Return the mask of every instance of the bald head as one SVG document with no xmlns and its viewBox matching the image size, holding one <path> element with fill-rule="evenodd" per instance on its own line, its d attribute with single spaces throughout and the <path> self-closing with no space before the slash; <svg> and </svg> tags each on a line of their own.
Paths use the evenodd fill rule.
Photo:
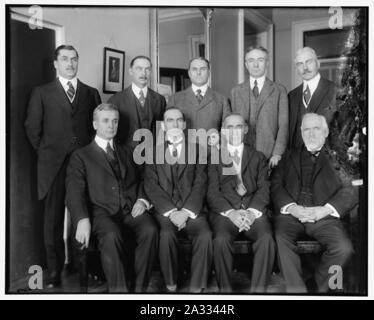
<svg viewBox="0 0 374 320">
<path fill-rule="evenodd" d="M 329 132 L 328 126 L 326 120 L 324 116 L 313 113 L 307 113 L 302 117 L 301 132 L 304 143 L 306 147 L 309 151 L 316 151 L 321 149 L 324 144 Z"/>
</svg>

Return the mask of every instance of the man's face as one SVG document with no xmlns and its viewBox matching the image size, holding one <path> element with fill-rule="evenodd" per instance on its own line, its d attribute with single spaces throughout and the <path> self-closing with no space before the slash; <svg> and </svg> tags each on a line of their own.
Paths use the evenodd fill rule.
<svg viewBox="0 0 374 320">
<path fill-rule="evenodd" d="M 181 112 L 179 110 L 171 109 L 172 110 L 167 110 L 164 115 L 164 129 L 169 139 L 176 141 L 181 138 L 183 134 L 183 130 L 185 129 L 185 121 L 183 120 L 183 116 Z"/>
<path fill-rule="evenodd" d="M 210 73 L 207 62 L 203 60 L 197 59 L 196 59 L 191 62 L 189 71 L 188 72 L 191 82 L 195 85 L 200 87 L 201 86 L 205 85 L 208 81 Z"/>
<path fill-rule="evenodd" d="M 93 122 L 94 129 L 96 130 L 96 134 L 101 138 L 106 140 L 110 140 L 114 138 L 117 132 L 118 125 L 119 119 L 119 115 L 117 111 L 111 110 L 102 110 L 97 113 L 96 117 Z"/>
<path fill-rule="evenodd" d="M 247 53 L 245 57 L 245 64 L 248 71 L 251 77 L 255 78 L 259 78 L 265 75 L 266 71 L 268 67 L 268 63 L 267 54 L 261 50 L 255 49 Z"/>
<path fill-rule="evenodd" d="M 298 74 L 299 74 L 302 79 L 307 81 L 313 79 L 317 74 L 319 70 L 320 65 L 319 62 L 316 57 L 312 52 L 306 51 L 301 52 L 296 58 L 295 62 Z"/>
<path fill-rule="evenodd" d="M 325 142 L 327 136 L 327 132 L 323 127 L 321 118 L 316 116 L 311 116 L 304 118 L 301 127 L 301 132 L 304 143 L 306 147 L 309 151 L 316 151 L 322 148 Z"/>
<path fill-rule="evenodd" d="M 147 85 L 150 78 L 151 70 L 151 65 L 150 63 L 147 59 L 141 58 L 135 60 L 133 65 L 129 70 L 129 72 L 132 78 L 133 83 L 138 86 L 138 87 L 143 88 Z"/>
<path fill-rule="evenodd" d="M 226 140 L 230 145 L 237 146 L 239 145 L 243 142 L 244 136 L 247 133 L 248 129 L 247 125 L 246 125 L 244 120 L 242 116 L 237 115 L 234 115 L 227 117 L 224 122 L 223 129 L 223 134 Z"/>
<path fill-rule="evenodd" d="M 58 54 L 57 60 L 54 61 L 54 66 L 57 71 L 58 75 L 66 79 L 71 79 L 75 77 L 77 73 L 78 69 L 78 58 L 76 52 L 72 50 L 63 49 L 59 51 L 59 56 Z"/>
</svg>

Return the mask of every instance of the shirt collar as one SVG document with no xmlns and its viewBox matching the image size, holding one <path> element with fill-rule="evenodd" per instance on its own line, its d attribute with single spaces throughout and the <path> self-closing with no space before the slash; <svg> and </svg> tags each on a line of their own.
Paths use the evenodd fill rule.
<svg viewBox="0 0 374 320">
<path fill-rule="evenodd" d="M 60 76 L 58 76 L 58 78 L 60 82 L 66 91 L 68 88 L 68 84 L 66 84 L 70 81 L 72 84 L 75 90 L 77 87 L 77 77 L 75 77 L 71 79 L 67 79 Z"/>
<path fill-rule="evenodd" d="M 227 149 L 231 155 L 235 154 L 235 151 L 238 150 L 239 157 L 240 156 L 241 156 L 243 152 L 244 146 L 244 145 L 242 142 L 241 144 L 237 146 L 232 146 L 234 145 L 227 144 Z"/>
<path fill-rule="evenodd" d="M 99 147 L 105 151 L 106 153 L 106 149 L 108 142 L 110 142 L 109 143 L 113 150 L 114 150 L 113 141 L 113 139 L 109 140 L 109 141 L 98 136 L 97 134 L 95 137 L 95 141 Z"/>
<path fill-rule="evenodd" d="M 260 92 L 264 84 L 266 77 L 264 74 L 263 76 L 258 78 L 254 78 L 250 76 L 249 81 L 250 79 L 250 85 L 253 90 L 254 85 L 254 81 L 257 80 L 257 85 L 259 89 Z"/>
<path fill-rule="evenodd" d="M 307 81 L 305 80 L 303 80 L 303 91 L 305 90 L 307 85 L 308 85 L 309 89 L 311 93 L 311 95 L 313 94 L 317 87 L 320 79 L 321 77 L 319 73 L 317 73 L 317 75 L 313 78 L 312 79 Z"/>
<path fill-rule="evenodd" d="M 196 92 L 199 88 L 201 91 L 201 95 L 204 96 L 208 88 L 208 84 L 207 83 L 203 85 L 204 86 L 199 87 L 194 84 L 191 85 L 193 91 L 196 96 L 197 93 Z"/>
<path fill-rule="evenodd" d="M 145 88 L 139 88 L 136 84 L 132 83 L 132 90 L 136 97 L 139 99 L 140 95 L 140 90 L 142 90 L 144 94 L 145 99 L 147 97 L 148 87 L 148 86 L 143 87 Z"/>
</svg>

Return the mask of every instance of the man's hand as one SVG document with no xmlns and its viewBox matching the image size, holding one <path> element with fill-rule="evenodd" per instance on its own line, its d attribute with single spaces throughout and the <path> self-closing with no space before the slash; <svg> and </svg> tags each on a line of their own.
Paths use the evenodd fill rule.
<svg viewBox="0 0 374 320">
<path fill-rule="evenodd" d="M 313 223 L 315 222 L 315 218 L 314 214 L 313 209 L 309 208 L 305 208 L 305 207 L 294 204 L 287 209 L 290 214 L 296 218 L 302 223 L 310 222 Z"/>
<path fill-rule="evenodd" d="M 281 160 L 281 156 L 279 155 L 273 155 L 269 160 L 269 168 L 271 169 L 277 166 L 279 161 Z"/>
<path fill-rule="evenodd" d="M 83 219 L 79 220 L 77 227 L 75 238 L 79 243 L 83 244 L 81 248 L 79 249 L 83 250 L 84 248 L 88 248 L 89 244 L 90 237 L 91 231 L 91 225 L 88 217 Z"/>
<path fill-rule="evenodd" d="M 234 225 L 240 230 L 242 227 L 244 223 L 243 214 L 243 210 L 232 210 L 227 216 Z"/>
<path fill-rule="evenodd" d="M 239 232 L 244 231 L 242 230 L 248 231 L 256 219 L 256 215 L 253 211 L 247 210 L 242 210 L 242 217 L 243 221 L 242 225 L 239 229 Z"/>
<path fill-rule="evenodd" d="M 182 209 L 183 210 L 177 211 L 177 210 L 172 212 L 169 217 L 169 218 L 176 227 L 180 230 L 184 228 L 186 224 L 186 222 L 189 216 L 188 212 Z"/>
<path fill-rule="evenodd" d="M 146 208 L 146 206 L 144 202 L 140 200 L 137 200 L 132 209 L 131 214 L 133 217 L 134 218 L 141 215 L 145 212 Z"/>
<path fill-rule="evenodd" d="M 329 208 L 325 206 L 315 206 L 317 207 L 313 207 L 307 208 L 311 210 L 312 210 L 312 214 L 314 218 L 315 221 L 318 221 L 331 214 L 332 212 L 333 211 Z"/>
</svg>

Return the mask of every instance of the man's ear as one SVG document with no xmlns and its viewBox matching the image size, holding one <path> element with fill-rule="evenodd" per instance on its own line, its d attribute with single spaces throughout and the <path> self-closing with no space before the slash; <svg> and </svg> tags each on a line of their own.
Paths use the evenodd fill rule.
<svg viewBox="0 0 374 320">
<path fill-rule="evenodd" d="M 166 131 L 165 128 L 165 124 L 163 120 L 160 125 L 161 125 L 161 129 L 165 132 Z"/>
<path fill-rule="evenodd" d="M 97 129 L 97 123 L 94 119 L 93 123 L 93 127 L 96 131 Z"/>
<path fill-rule="evenodd" d="M 247 134 L 249 129 L 247 124 L 245 124 L 244 130 L 244 134 Z"/>
<path fill-rule="evenodd" d="M 185 130 L 186 128 L 186 122 L 184 121 L 183 123 L 182 130 Z"/>
</svg>

